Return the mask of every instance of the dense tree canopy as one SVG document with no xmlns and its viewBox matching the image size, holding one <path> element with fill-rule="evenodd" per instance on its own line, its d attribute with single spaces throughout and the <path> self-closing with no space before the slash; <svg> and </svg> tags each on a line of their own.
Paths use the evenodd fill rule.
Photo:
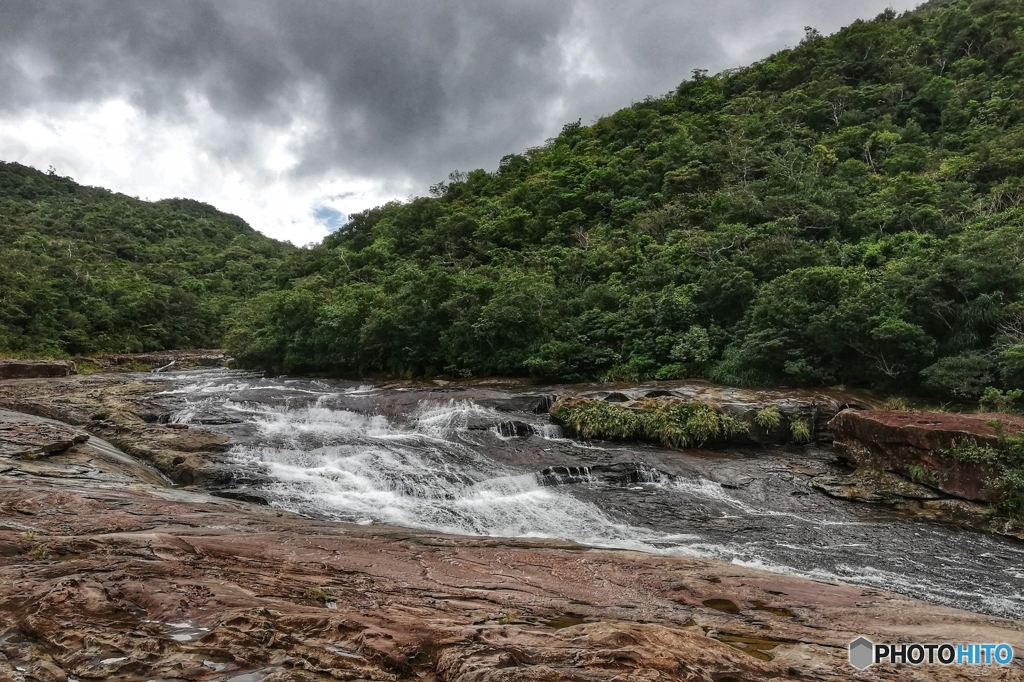
<svg viewBox="0 0 1024 682">
<path fill-rule="evenodd" d="M 432 197 L 385 205 L 354 216 L 340 232 L 289 260 L 284 288 L 259 294 L 233 321 L 229 341 L 243 363 L 288 371 L 386 372 L 407 375 L 531 374 L 555 379 L 704 377 L 736 383 L 844 384 L 889 389 L 921 389 L 950 398 L 971 398 L 991 383 L 1021 384 L 1024 367 L 1024 234 L 1024 4 L 1019 0 L 937 0 L 899 17 L 890 11 L 825 38 L 810 28 L 801 44 L 751 66 L 713 76 L 698 72 L 667 96 L 648 99 L 587 125 L 570 124 L 544 146 L 505 157 L 496 172 L 456 173 L 432 189 Z"/>
<path fill-rule="evenodd" d="M 0 352 L 28 355 L 59 355 L 109 351 L 123 352 L 216 346 L 220 342 L 227 313 L 245 300 L 273 286 L 272 275 L 291 247 L 260 235 L 238 218 L 195 201 L 177 199 L 149 202 L 77 184 L 73 180 L 12 163 L 0 163 Z"/>
<path fill-rule="evenodd" d="M 825 38 L 810 28 L 801 44 L 749 67 L 711 76 L 699 71 L 668 95 L 648 99 L 590 124 L 571 123 L 544 146 L 504 157 L 495 172 L 454 173 L 426 197 L 364 211 L 314 249 L 295 249 L 257 234 L 237 218 L 189 200 L 144 202 L 14 164 L 0 165 L 0 352 L 65 354 L 209 346 L 225 340 L 243 365 L 280 371 L 379 372 L 410 376 L 515 374 L 566 380 L 704 377 L 731 383 L 865 386 L 886 390 L 918 390 L 945 399 L 975 399 L 987 387 L 1024 388 L 1024 0 L 936 0 L 900 17 L 890 11 Z"/>
</svg>

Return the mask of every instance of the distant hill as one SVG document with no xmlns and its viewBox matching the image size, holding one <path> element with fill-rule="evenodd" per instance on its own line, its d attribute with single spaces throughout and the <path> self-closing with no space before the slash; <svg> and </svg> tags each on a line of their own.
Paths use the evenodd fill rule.
<svg viewBox="0 0 1024 682">
<path fill-rule="evenodd" d="M 383 206 L 354 216 L 340 231 L 300 257 L 283 288 L 256 296 L 233 321 L 228 342 L 243 363 L 287 371 L 387 372 L 405 375 L 531 374 L 557 379 L 706 377 L 736 384 L 845 384 L 889 390 L 922 390 L 943 398 L 975 398 L 986 385 L 1021 386 L 1024 373 L 1024 4 L 1019 0 L 936 0 L 901 16 L 889 11 L 825 37 L 810 29 L 801 44 L 748 67 L 713 75 L 697 72 L 668 95 L 650 98 L 588 125 L 573 123 L 542 147 L 505 157 L 496 172 L 455 173 L 425 198 Z"/>
<path fill-rule="evenodd" d="M 274 273 L 293 247 L 261 235 L 239 218 L 196 201 L 181 199 L 147 202 L 101 189 L 79 185 L 69 178 L 50 175 L 16 163 L 0 163 L 0 353 L 28 355 L 63 355 L 106 351 L 127 352 L 219 346 L 226 315 L 246 300 L 272 287 Z"/>
</svg>

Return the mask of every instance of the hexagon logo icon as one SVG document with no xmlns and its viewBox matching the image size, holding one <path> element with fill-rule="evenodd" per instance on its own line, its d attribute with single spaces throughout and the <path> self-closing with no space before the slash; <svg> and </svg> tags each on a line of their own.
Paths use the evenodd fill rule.
<svg viewBox="0 0 1024 682">
<path fill-rule="evenodd" d="M 864 637 L 860 637 L 850 642 L 849 647 L 849 663 L 855 668 L 859 670 L 864 670 L 873 664 L 874 652 L 874 646 L 872 642 Z"/>
</svg>

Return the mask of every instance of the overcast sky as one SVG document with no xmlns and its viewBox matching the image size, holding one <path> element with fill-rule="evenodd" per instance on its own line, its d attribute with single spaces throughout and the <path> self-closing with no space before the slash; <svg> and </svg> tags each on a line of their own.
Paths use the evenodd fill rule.
<svg viewBox="0 0 1024 682">
<path fill-rule="evenodd" d="M 697 67 L 713 72 L 750 63 L 800 41 L 808 24 L 827 34 L 891 7 L 900 13 L 919 3 L 890 0 L 465 0 L 313 0 L 269 2 L 255 0 L 179 1 L 0 0 L 0 160 L 16 161 L 143 198 L 192 197 L 237 214 L 268 235 L 302 244 L 318 240 L 348 214 L 393 199 L 421 195 L 453 170 L 495 169 L 501 156 L 541 144 L 559 132 L 564 123 L 582 118 L 585 124 L 645 97 L 670 92 Z"/>
</svg>

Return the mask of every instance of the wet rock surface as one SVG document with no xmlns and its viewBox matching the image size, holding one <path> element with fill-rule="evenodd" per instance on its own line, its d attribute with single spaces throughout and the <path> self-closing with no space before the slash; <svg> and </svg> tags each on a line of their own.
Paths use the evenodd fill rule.
<svg viewBox="0 0 1024 682">
<path fill-rule="evenodd" d="M 826 475 L 815 477 L 811 482 L 812 486 L 834 497 L 874 503 L 889 502 L 899 499 L 906 500 L 937 500 L 945 497 L 942 493 L 923 485 L 915 483 L 892 473 L 875 469 L 866 469 L 843 475 Z"/>
<path fill-rule="evenodd" d="M 206 350 L 179 350 L 148 353 L 116 354 L 83 357 L 76 359 L 80 362 L 86 363 L 104 372 L 124 372 L 181 370 L 199 367 L 223 367 L 229 360 L 222 350 L 208 349 Z"/>
<path fill-rule="evenodd" d="M 225 477 L 218 454 L 223 452 L 230 439 L 228 435 L 197 429 L 189 429 L 187 425 L 170 423 L 171 408 L 161 397 L 161 391 L 168 389 L 171 383 L 136 375 L 92 375 L 67 377 L 54 380 L 27 380 L 6 382 L 0 389 L 0 407 L 75 425 L 74 433 L 99 437 L 137 459 L 150 465 L 174 483 L 189 485 Z"/>
</svg>

